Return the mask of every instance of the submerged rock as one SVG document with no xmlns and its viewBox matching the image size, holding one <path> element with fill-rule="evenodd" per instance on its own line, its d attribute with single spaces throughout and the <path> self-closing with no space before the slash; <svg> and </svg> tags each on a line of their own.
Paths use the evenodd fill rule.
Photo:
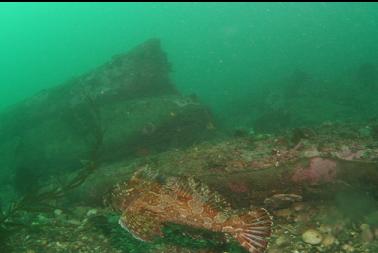
<svg viewBox="0 0 378 253">
<path fill-rule="evenodd" d="M 325 247 L 329 247 L 333 246 L 336 242 L 336 238 L 332 235 L 326 235 L 323 240 L 322 243 L 323 246 Z"/>
<path fill-rule="evenodd" d="M 323 239 L 323 238 L 322 234 L 318 231 L 314 229 L 308 229 L 302 234 L 302 238 L 304 242 L 312 245 L 316 245 L 321 243 Z"/>
<path fill-rule="evenodd" d="M 92 209 L 88 210 L 89 211 L 85 214 L 88 216 L 92 216 L 96 215 L 98 211 L 96 210 L 98 209 Z"/>
<path fill-rule="evenodd" d="M 62 215 L 63 213 L 64 212 L 60 209 L 55 209 L 54 211 L 54 215 L 57 217 Z"/>
<path fill-rule="evenodd" d="M 363 224 L 360 226 L 361 232 L 361 240 L 364 242 L 369 242 L 373 240 L 374 240 L 374 234 L 372 230 L 371 230 L 369 225 L 367 224 Z"/>
<path fill-rule="evenodd" d="M 346 252 L 355 252 L 355 249 L 352 245 L 348 244 L 344 244 L 342 247 L 342 249 Z"/>
<path fill-rule="evenodd" d="M 245 208 L 262 205 L 269 209 L 284 209 L 292 206 L 292 216 L 295 220 L 305 222 L 309 220 L 305 205 L 298 201 L 304 200 L 333 199 L 336 193 L 344 191 L 351 186 L 360 187 L 360 182 L 376 190 L 378 183 L 377 163 L 378 149 L 367 147 L 369 140 L 340 137 L 333 135 L 338 128 L 325 127 L 313 128 L 318 133 L 315 137 L 302 143 L 302 148 L 296 148 L 283 141 L 286 136 L 268 136 L 258 140 L 247 137 L 232 137 L 216 141 L 199 143 L 186 148 L 168 150 L 152 157 L 148 155 L 137 160 L 118 162 L 101 167 L 82 189 L 81 199 L 88 200 L 98 198 L 97 203 L 101 203 L 103 194 L 115 184 L 122 180 L 126 180 L 136 170 L 142 166 L 149 166 L 163 175 L 182 176 L 194 176 L 221 193 L 235 206 Z M 336 156 L 337 151 L 347 144 L 351 147 L 350 142 L 358 149 L 367 154 L 362 160 L 345 160 Z M 352 132 L 357 128 L 343 126 Z M 318 150 L 309 157 L 308 151 Z M 327 140 L 326 145 L 323 140 Z"/>
<path fill-rule="evenodd" d="M 276 194 L 264 200 L 264 204 L 272 208 L 278 209 L 279 208 L 283 208 L 287 207 L 293 203 L 302 201 L 302 196 L 295 194 Z"/>
<path fill-rule="evenodd" d="M 276 239 L 275 244 L 276 245 L 279 247 L 282 247 L 287 245 L 290 244 L 290 237 L 289 239 L 286 235 L 282 235 L 280 236 Z"/>
<path fill-rule="evenodd" d="M 182 147 L 207 138 L 214 132 L 214 126 L 208 108 L 201 104 L 195 96 L 186 97 L 179 94 L 169 77 L 170 65 L 158 39 L 152 39 L 142 44 L 125 54 L 115 56 L 107 63 L 81 76 L 53 88 L 43 91 L 32 97 L 9 108 L 0 114 L 0 152 L 2 156 L 0 167 L 4 169 L 1 177 L 8 178 L 16 172 L 14 178 L 18 179 L 15 186 L 19 190 L 25 192 L 38 182 L 48 178 L 50 174 L 76 169 L 82 166 L 80 160 L 89 159 L 89 154 L 100 131 L 104 132 L 101 157 L 97 158 L 103 162 L 116 161 L 131 157 L 145 156 L 172 148 Z"/>
</svg>

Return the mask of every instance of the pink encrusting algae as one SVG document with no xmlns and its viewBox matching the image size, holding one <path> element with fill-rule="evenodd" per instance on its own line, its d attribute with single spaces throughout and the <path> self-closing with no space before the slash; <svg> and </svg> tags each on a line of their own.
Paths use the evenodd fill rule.
<svg viewBox="0 0 378 253">
<path fill-rule="evenodd" d="M 336 176 L 337 172 L 337 163 L 333 160 L 319 157 L 315 157 L 310 159 L 309 166 L 305 168 L 301 167 L 296 170 L 295 171 L 291 178 L 293 182 L 299 183 L 304 182 L 312 184 L 316 184 L 326 182 L 330 182 L 334 180 Z"/>
</svg>

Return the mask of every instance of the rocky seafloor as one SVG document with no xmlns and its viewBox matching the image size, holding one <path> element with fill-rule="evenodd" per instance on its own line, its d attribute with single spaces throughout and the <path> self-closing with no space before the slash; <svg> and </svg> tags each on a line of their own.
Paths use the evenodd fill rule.
<svg viewBox="0 0 378 253">
<path fill-rule="evenodd" d="M 117 224 L 119 215 L 100 203 L 109 187 L 120 181 L 127 180 L 131 173 L 142 166 L 148 166 L 159 171 L 174 174 L 191 174 L 197 176 L 224 195 L 231 203 L 234 208 L 266 207 L 274 218 L 273 234 L 269 240 L 268 253 L 357 252 L 378 252 L 378 207 L 376 199 L 378 148 L 374 126 L 333 124 L 327 123 L 317 128 L 293 130 L 279 136 L 257 134 L 238 130 L 234 136 L 192 146 L 188 148 L 171 150 L 157 155 L 146 156 L 120 164 L 112 164 L 100 167 L 87 181 L 64 199 L 55 203 L 56 208 L 46 212 L 20 212 L 12 219 L 22 224 L 6 234 L 1 250 L 5 252 L 25 253 L 54 252 L 190 252 L 210 253 L 227 252 L 247 252 L 231 239 L 224 235 L 167 223 L 163 230 L 165 236 L 152 242 L 141 242 Z"/>
<path fill-rule="evenodd" d="M 27 253 L 40 252 L 140 252 L 199 252 L 203 253 L 234 252 L 246 252 L 233 243 L 228 243 L 226 239 L 212 235 L 203 235 L 202 232 L 195 233 L 181 229 L 169 227 L 165 230 L 166 238 L 159 239 L 151 243 L 140 242 L 132 237 L 117 224 L 118 217 L 101 208 L 77 207 L 71 210 L 64 211 L 57 209 L 52 213 L 30 215 L 26 218 L 31 226 L 21 229 L 13 234 L 9 241 L 11 252 L 23 252 Z M 320 202 L 297 202 L 286 208 L 277 210 L 272 213 L 274 217 L 274 227 L 267 253 L 287 252 L 294 253 L 329 252 L 378 252 L 378 226 L 367 224 L 366 217 L 361 217 L 361 221 L 353 221 L 345 217 L 333 206 Z"/>
</svg>

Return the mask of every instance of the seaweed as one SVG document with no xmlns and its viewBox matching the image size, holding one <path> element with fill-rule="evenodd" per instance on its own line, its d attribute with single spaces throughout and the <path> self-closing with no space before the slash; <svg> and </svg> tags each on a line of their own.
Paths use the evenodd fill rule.
<svg viewBox="0 0 378 253">
<path fill-rule="evenodd" d="M 89 159 L 83 163 L 82 168 L 78 170 L 75 176 L 62 185 L 58 186 L 45 185 L 34 188 L 28 193 L 21 197 L 10 205 L 7 211 L 0 211 L 0 245 L 2 245 L 0 249 L 1 252 L 6 252 L 4 248 L 7 244 L 5 243 L 7 240 L 15 230 L 21 227 L 27 228 L 30 226 L 19 219 L 24 213 L 35 212 L 48 212 L 55 209 L 54 202 L 64 197 L 68 193 L 82 185 L 91 174 L 98 168 L 101 149 L 103 142 L 104 130 L 101 123 L 101 117 L 99 108 L 93 98 L 87 96 L 86 99 L 88 103 L 93 120 L 92 133 L 94 139 L 89 154 Z"/>
</svg>

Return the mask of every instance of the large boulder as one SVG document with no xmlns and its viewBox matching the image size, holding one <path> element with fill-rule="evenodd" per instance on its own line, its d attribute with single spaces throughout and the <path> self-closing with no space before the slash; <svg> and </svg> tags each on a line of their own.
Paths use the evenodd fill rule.
<svg viewBox="0 0 378 253">
<path fill-rule="evenodd" d="M 371 135 L 364 135 L 365 126 L 343 125 L 324 125 L 313 129 L 295 129 L 284 135 L 273 136 L 269 135 L 249 134 L 245 136 L 200 143 L 184 149 L 164 152 L 152 158 L 147 157 L 134 160 L 133 162 L 110 164 L 97 170 L 79 190 L 74 194 L 78 201 L 93 205 L 99 205 L 105 193 L 117 183 L 128 180 L 136 170 L 147 167 L 152 170 L 156 170 L 163 176 L 194 176 L 219 192 L 236 207 L 242 207 L 270 205 L 274 207 L 279 206 L 291 201 L 301 200 L 332 199 L 340 192 L 352 189 L 376 194 L 378 182 L 378 148 L 377 143 Z"/>
<path fill-rule="evenodd" d="M 208 137 L 213 129 L 212 118 L 207 108 L 198 101 L 194 95 L 186 97 L 179 94 L 169 77 L 170 66 L 158 40 L 152 39 L 133 49 L 128 53 L 115 56 L 107 63 L 81 76 L 56 87 L 42 91 L 34 96 L 10 107 L 0 114 L 0 167 L 3 173 L 0 180 L 4 186 L 5 180 L 14 184 L 19 191 L 30 191 L 30 185 L 38 182 L 53 174 L 66 172 L 81 167 L 80 160 L 87 160 L 99 130 L 105 132 L 100 160 L 104 162 L 122 160 L 132 156 L 142 156 L 176 147 L 185 146 Z"/>
</svg>

